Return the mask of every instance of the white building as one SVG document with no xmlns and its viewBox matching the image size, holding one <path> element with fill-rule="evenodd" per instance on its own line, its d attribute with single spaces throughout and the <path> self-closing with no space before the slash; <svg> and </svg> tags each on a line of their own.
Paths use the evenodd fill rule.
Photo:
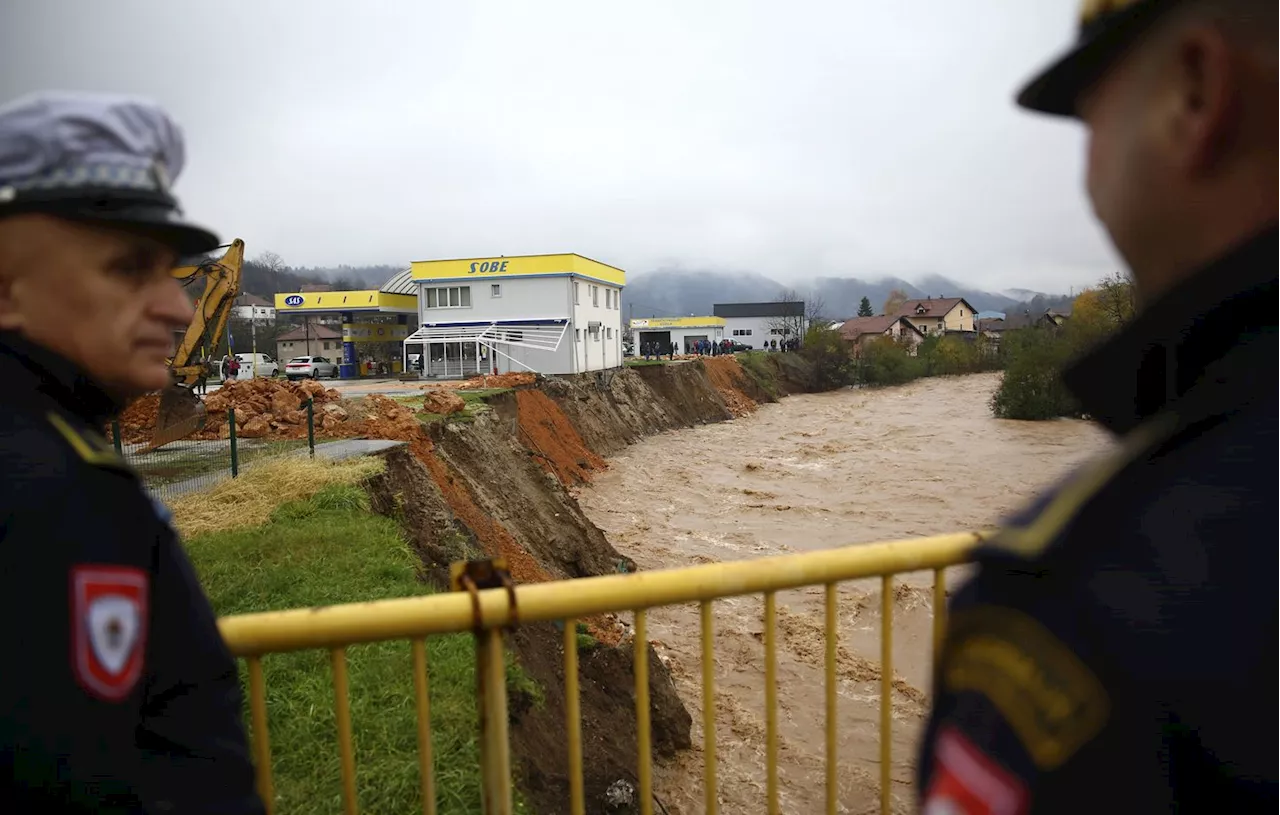
<svg viewBox="0 0 1280 815">
<path fill-rule="evenodd" d="M 623 361 L 620 294 L 625 285 L 624 271 L 576 254 L 553 254 L 413 262 L 408 275 L 418 290 L 419 328 L 405 340 L 405 360 L 421 354 L 421 372 L 428 377 L 467 377 L 481 373 L 530 371 L 547 374 L 567 374 L 619 367 Z"/>
<path fill-rule="evenodd" d="M 679 318 L 635 318 L 630 321 L 636 354 L 645 355 L 647 346 L 656 344 L 659 350 L 655 353 L 664 353 L 671 342 L 677 343 L 678 353 L 692 353 L 694 343 L 701 340 L 717 343 L 725 338 L 725 320 L 719 317 L 709 316 Z"/>
<path fill-rule="evenodd" d="M 803 337 L 806 328 L 804 303 L 800 301 L 778 301 L 780 302 L 715 304 L 713 308 L 714 315 L 724 320 L 725 338 L 741 343 L 754 349 L 763 349 L 772 339 L 780 344 L 786 339 Z"/>
<path fill-rule="evenodd" d="M 236 296 L 231 312 L 232 317 L 261 323 L 274 321 L 276 317 L 276 308 L 263 298 L 247 293 Z"/>
</svg>

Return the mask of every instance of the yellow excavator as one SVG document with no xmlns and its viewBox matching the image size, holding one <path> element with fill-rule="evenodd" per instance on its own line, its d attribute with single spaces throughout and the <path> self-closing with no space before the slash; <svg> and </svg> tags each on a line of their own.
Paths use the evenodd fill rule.
<svg viewBox="0 0 1280 815">
<path fill-rule="evenodd" d="M 204 426 L 206 411 L 202 401 L 194 392 L 193 387 L 209 373 L 205 358 L 197 355 L 214 353 L 224 335 L 231 310 L 240 291 L 245 246 L 243 240 L 235 238 L 221 257 L 172 269 L 172 276 L 190 285 L 203 276 L 204 289 L 198 300 L 195 314 L 169 363 L 174 382 L 161 392 L 156 426 L 147 450 L 153 450 L 199 431 Z"/>
</svg>

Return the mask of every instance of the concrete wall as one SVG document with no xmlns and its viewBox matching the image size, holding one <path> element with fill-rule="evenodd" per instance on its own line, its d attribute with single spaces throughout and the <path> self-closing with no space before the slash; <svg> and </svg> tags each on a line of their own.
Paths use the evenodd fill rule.
<svg viewBox="0 0 1280 815">
<path fill-rule="evenodd" d="M 573 349 L 574 373 L 620 367 L 623 361 L 622 338 L 622 314 L 620 306 L 620 288 L 588 279 L 574 277 L 571 281 L 572 324 L 567 338 Z M 598 333 L 589 332 L 590 322 L 601 323 Z"/>
<path fill-rule="evenodd" d="M 568 279 L 564 277 L 528 277 L 530 278 L 470 279 L 453 281 L 423 282 L 419 288 L 419 323 L 467 322 L 500 320 L 541 319 L 563 318 L 567 316 Z M 425 289 L 464 286 L 470 289 L 470 307 L 428 308 Z M 493 286 L 499 286 L 498 295 L 493 294 Z"/>
</svg>

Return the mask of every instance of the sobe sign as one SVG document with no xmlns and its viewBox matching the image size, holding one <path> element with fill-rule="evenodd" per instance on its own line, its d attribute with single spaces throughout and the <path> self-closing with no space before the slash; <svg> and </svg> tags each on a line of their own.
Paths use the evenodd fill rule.
<svg viewBox="0 0 1280 815">
<path fill-rule="evenodd" d="M 501 273 L 507 271 L 508 260 L 489 260 L 488 261 L 472 262 L 469 268 L 469 274 L 484 273 Z"/>
<path fill-rule="evenodd" d="M 305 298 L 301 295 L 296 294 L 286 297 L 284 301 L 287 306 L 294 307 L 302 305 L 305 301 Z"/>
</svg>

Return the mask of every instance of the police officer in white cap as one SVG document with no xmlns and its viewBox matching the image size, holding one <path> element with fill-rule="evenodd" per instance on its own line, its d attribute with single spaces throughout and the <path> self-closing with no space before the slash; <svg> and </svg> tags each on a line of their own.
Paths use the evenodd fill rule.
<svg viewBox="0 0 1280 815">
<path fill-rule="evenodd" d="M 164 512 L 100 433 L 105 424 L 129 399 L 167 385 L 173 332 L 189 324 L 192 308 L 170 271 L 179 257 L 213 250 L 219 242 L 210 231 L 185 221 L 169 188 L 184 164 L 182 134 L 162 110 L 146 101 L 103 95 L 53 93 L 28 96 L 0 108 L 0 545 L 0 812 L 262 813 L 244 731 L 237 669 L 217 631 L 211 608 Z"/>
<path fill-rule="evenodd" d="M 925 813 L 1240 813 L 1277 811 L 1277 283 L 1277 1 L 1273 0 L 1084 0 L 1076 43 L 1017 94 L 1023 108 L 1080 120 L 1088 131 L 1087 190 L 1095 212 L 1131 271 L 1141 307 L 1136 319 L 1067 370 L 1064 381 L 1089 416 L 1115 437 L 1116 445 L 1008 522 L 978 557 L 977 575 L 952 598 L 946 640 L 937 659 L 933 707 L 918 764 Z"/>
</svg>

